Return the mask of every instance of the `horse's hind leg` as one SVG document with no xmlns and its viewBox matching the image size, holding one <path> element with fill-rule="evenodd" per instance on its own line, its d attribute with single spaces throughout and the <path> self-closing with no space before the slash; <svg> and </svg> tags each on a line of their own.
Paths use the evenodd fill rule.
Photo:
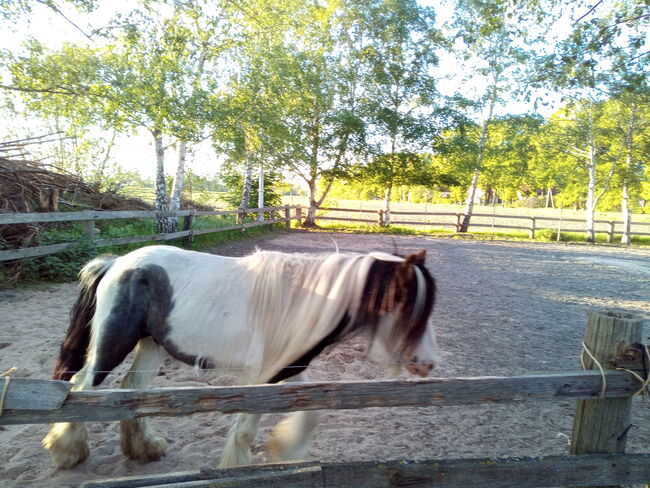
<svg viewBox="0 0 650 488">
<path fill-rule="evenodd" d="M 63 422 L 54 424 L 49 432 L 42 442 L 43 446 L 49 450 L 56 465 L 61 468 L 67 468 L 75 466 L 85 460 L 89 454 L 89 450 L 87 444 L 87 431 L 85 423 L 69 422 Z M 87 390 L 94 390 L 93 381 L 94 374 L 88 374 L 89 371 L 93 371 L 94 365 L 92 362 L 87 362 L 81 370 L 74 375 L 70 381 L 73 383 L 72 391 Z"/>
<path fill-rule="evenodd" d="M 319 423 L 320 411 L 316 410 L 310 411 L 299 411 L 293 412 L 288 415 L 279 423 L 274 428 L 267 444 L 267 450 L 273 461 L 277 462 L 282 461 L 303 459 L 307 456 L 308 450 L 314 437 L 316 429 Z M 304 373 L 287 380 L 292 382 L 297 381 L 305 381 L 306 377 Z"/>
<path fill-rule="evenodd" d="M 261 414 L 239 414 L 236 421 L 232 426 L 229 431 L 228 437 L 223 451 L 219 467 L 224 468 L 243 465 L 250 463 L 250 447 L 256 435 Z"/>
<path fill-rule="evenodd" d="M 137 418 L 137 419 L 121 421 L 120 427 L 122 452 L 128 457 L 144 463 L 160 459 L 165 453 L 167 446 L 165 439 L 155 434 L 147 418 Z M 130 370 L 122 382 L 122 388 L 129 389 L 137 389 L 149 387 L 152 380 L 158 372 L 162 358 L 162 351 L 160 346 L 155 343 L 150 336 L 139 341 L 136 347 L 134 360 Z"/>
</svg>

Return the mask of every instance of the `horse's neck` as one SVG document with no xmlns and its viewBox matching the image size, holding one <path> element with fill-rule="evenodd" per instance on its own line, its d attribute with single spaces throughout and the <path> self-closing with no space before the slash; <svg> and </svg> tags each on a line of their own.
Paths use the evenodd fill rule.
<svg viewBox="0 0 650 488">
<path fill-rule="evenodd" d="M 253 272 L 252 306 L 251 310 L 257 337 L 253 342 L 262 348 L 262 362 L 260 366 L 265 375 L 268 371 L 277 371 L 292 363 L 309 351 L 335 329 L 346 313 L 352 317 L 363 286 L 365 263 L 358 257 L 349 257 L 338 255 L 318 258 L 302 256 L 290 256 L 266 253 L 257 253 L 247 262 L 249 271 Z"/>
</svg>

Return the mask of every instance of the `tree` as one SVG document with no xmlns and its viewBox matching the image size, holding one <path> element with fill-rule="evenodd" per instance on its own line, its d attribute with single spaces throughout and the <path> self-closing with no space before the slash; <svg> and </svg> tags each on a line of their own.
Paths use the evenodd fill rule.
<svg viewBox="0 0 650 488">
<path fill-rule="evenodd" d="M 148 13 L 136 10 L 105 30 L 107 41 L 103 47 L 89 47 L 67 44 L 59 52 L 50 52 L 39 42 L 32 40 L 27 46 L 26 54 L 12 57 L 8 62 L 12 75 L 12 85 L 5 88 L 20 92 L 26 100 L 28 109 L 42 115 L 55 113 L 86 126 L 93 125 L 123 131 L 133 131 L 143 128 L 150 132 L 154 140 L 157 170 L 156 209 L 161 212 L 170 210 L 164 173 L 165 137 L 181 140 L 179 161 L 184 162 L 185 141 L 201 139 L 206 117 L 207 93 L 200 82 L 208 55 L 215 55 L 210 42 L 216 26 L 208 22 L 209 26 L 198 30 L 191 30 L 187 17 L 198 16 L 197 12 L 187 10 L 183 3 L 179 2 L 169 18 L 155 16 L 153 7 Z M 159 218 L 159 231 L 174 231 L 176 220 Z M 183 171 L 177 173 L 177 189 L 174 194 L 176 205 L 179 199 Z"/>
<path fill-rule="evenodd" d="M 361 167 L 358 177 L 367 184 L 376 185 L 384 189 L 384 195 L 390 196 L 394 188 L 401 186 L 413 186 L 417 185 L 432 186 L 440 181 L 434 167 L 431 163 L 430 157 L 422 154 L 401 152 L 403 153 L 388 153 L 374 158 L 370 163 Z M 384 210 L 384 224 L 390 225 L 390 215 L 388 210 Z M 389 199 L 385 203 L 389 210 Z"/>
<path fill-rule="evenodd" d="M 583 139 L 573 152 L 587 162 L 586 192 L 587 196 L 586 241 L 594 242 L 594 214 L 597 203 L 607 189 L 622 153 L 615 157 L 609 156 L 611 168 L 604 176 L 600 192 L 597 194 L 599 157 L 603 154 L 598 141 L 603 138 L 598 133 L 597 119 L 603 103 L 624 85 L 628 91 L 635 91 L 648 80 L 641 74 L 647 71 L 645 44 L 644 21 L 650 17 L 647 6 L 630 0 L 615 3 L 615 7 L 609 3 L 598 2 L 573 22 L 573 28 L 569 36 L 557 43 L 554 53 L 543 55 L 535 64 L 537 71 L 534 81 L 561 91 L 574 107 L 575 120 L 583 122 Z M 580 2 L 578 8 L 585 6 Z"/>
<path fill-rule="evenodd" d="M 478 74 L 483 81 L 474 105 L 480 110 L 482 121 L 473 169 L 473 173 L 467 196 L 465 212 L 459 231 L 467 232 L 473 211 L 476 191 L 483 168 L 486 151 L 489 141 L 489 129 L 496 106 L 502 102 L 502 93 L 520 77 L 519 69 L 527 58 L 525 50 L 513 43 L 513 36 L 517 33 L 524 33 L 519 23 L 519 17 L 512 15 L 505 2 L 484 2 L 476 0 L 459 0 L 453 22 L 457 32 L 456 37 L 462 41 L 460 50 L 463 58 L 478 65 L 473 71 L 473 75 Z"/>
<path fill-rule="evenodd" d="M 368 3 L 364 9 L 362 25 L 367 37 L 364 53 L 367 65 L 364 82 L 366 86 L 367 114 L 372 137 L 383 147 L 369 165 L 367 172 L 371 179 L 381 183 L 385 190 L 384 221 L 390 225 L 390 208 L 392 188 L 402 179 L 409 181 L 424 179 L 425 171 L 420 171 L 423 159 L 412 151 L 425 148 L 434 136 L 437 102 L 439 98 L 436 88 L 436 81 L 429 71 L 438 64 L 437 49 L 446 45 L 435 26 L 435 14 L 431 8 L 420 7 L 414 0 L 387 0 Z M 407 171 L 403 175 L 400 170 Z"/>
</svg>

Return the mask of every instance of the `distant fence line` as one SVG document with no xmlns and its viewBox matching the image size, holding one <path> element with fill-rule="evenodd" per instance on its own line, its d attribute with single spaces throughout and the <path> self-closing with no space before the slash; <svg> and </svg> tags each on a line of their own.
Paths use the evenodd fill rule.
<svg viewBox="0 0 650 488">
<path fill-rule="evenodd" d="M 82 222 L 85 236 L 91 240 L 97 247 L 169 240 L 183 238 L 188 244 L 194 236 L 239 229 L 245 229 L 262 226 L 272 226 L 277 223 L 284 223 L 289 229 L 291 220 L 302 220 L 302 210 L 300 206 L 291 206 L 287 205 L 279 207 L 266 207 L 241 210 L 209 211 L 183 210 L 168 212 L 144 211 L 104 211 L 88 210 L 77 212 L 10 213 L 0 214 L 0 225 L 64 222 Z M 100 239 L 96 238 L 95 221 L 102 220 L 158 218 L 161 217 L 176 217 L 183 218 L 183 230 L 177 232 L 116 238 Z M 68 242 L 63 243 L 5 250 L 0 250 L 0 262 L 41 256 L 58 253 L 75 246 L 78 242 Z M 193 229 L 194 217 L 203 216 L 244 215 L 256 213 L 261 217 L 255 222 L 246 222 L 225 226 L 206 229 Z M 283 212 L 283 217 L 277 214 Z M 265 217 L 268 212 L 269 218 Z"/>
<path fill-rule="evenodd" d="M 586 233 L 584 226 L 579 229 L 562 227 L 567 223 L 581 223 L 586 226 L 586 219 L 570 218 L 560 218 L 537 216 L 507 215 L 484 213 L 473 213 L 469 227 L 481 227 L 499 229 L 512 229 L 528 231 L 529 238 L 534 239 L 536 231 L 544 229 L 549 229 L 560 232 L 567 232 Z M 444 212 L 391 211 L 389 223 L 393 225 L 418 225 L 436 227 L 451 227 L 458 233 L 465 213 Z M 349 208 L 321 207 L 319 211 L 328 213 L 317 215 L 316 220 L 343 221 L 356 223 L 360 222 L 374 224 L 383 226 L 388 224 L 384 210 L 356 209 Z M 622 234 L 620 230 L 616 232 L 616 225 L 623 225 L 623 221 L 607 220 L 595 220 L 594 224 L 604 224 L 608 227 L 604 230 L 596 228 L 594 232 L 607 234 L 607 241 L 612 243 L 615 234 Z M 498 219 L 505 219 L 507 223 L 513 220 L 527 221 L 527 225 L 517 225 L 499 222 Z M 393 219 L 393 216 L 414 216 L 422 220 L 401 220 Z M 650 232 L 630 232 L 630 236 L 650 236 Z M 452 217 L 448 220 L 438 219 L 434 221 L 428 221 L 426 217 Z M 348 215 L 331 215 L 331 213 L 338 214 L 365 214 L 369 216 L 359 217 L 352 217 Z M 650 222 L 633 222 L 633 226 L 650 226 Z M 552 222 L 551 226 L 540 224 L 541 222 Z M 493 222 L 484 222 L 489 218 Z"/>
<path fill-rule="evenodd" d="M 7 213 L 0 213 L 0 225 L 64 222 L 82 222 L 85 236 L 91 240 L 95 246 L 100 247 L 177 239 L 185 239 L 186 243 L 190 243 L 194 236 L 233 230 L 273 225 L 279 223 L 284 223 L 288 229 L 292 220 L 302 222 L 304 208 L 300 205 L 286 205 L 277 207 L 252 208 L 243 210 L 219 210 L 211 211 L 181 210 L 170 212 L 144 211 L 108 211 L 88 210 L 77 212 Z M 410 225 L 449 228 L 459 231 L 464 213 L 440 212 L 390 211 L 391 219 L 386 221 L 384 210 L 375 210 L 328 207 L 321 207 L 316 217 L 316 221 L 341 221 L 382 225 Z M 470 226 L 497 229 L 511 229 L 527 231 L 532 240 L 537 230 L 548 229 L 560 232 L 586 232 L 584 227 L 579 229 L 562 227 L 568 223 L 585 223 L 585 219 L 474 213 Z M 163 233 L 116 238 L 97 239 L 95 221 L 103 220 L 160 218 L 158 217 L 174 217 L 183 219 L 183 230 L 171 233 Z M 0 262 L 42 256 L 62 252 L 75 246 L 77 242 L 62 243 L 4 250 L 0 250 Z M 258 214 L 258 220 L 219 227 L 204 229 L 194 229 L 194 218 L 203 216 L 246 215 Z M 596 233 L 607 234 L 608 243 L 613 241 L 617 226 L 624 222 L 611 220 L 595 220 L 595 224 L 606 224 L 606 230 L 595 228 Z M 630 232 L 630 236 L 650 236 L 650 232 L 638 232 Z M 634 222 L 633 227 L 650 226 L 650 223 Z M 510 223 L 514 220 L 525 221 L 525 226 L 518 222 Z M 411 216 L 417 219 L 398 219 Z M 434 221 L 428 221 L 428 217 L 436 217 Z M 438 217 L 451 217 L 447 221 Z M 356 214 L 360 217 L 354 217 L 347 214 Z M 539 224 L 551 221 L 550 225 Z"/>
</svg>

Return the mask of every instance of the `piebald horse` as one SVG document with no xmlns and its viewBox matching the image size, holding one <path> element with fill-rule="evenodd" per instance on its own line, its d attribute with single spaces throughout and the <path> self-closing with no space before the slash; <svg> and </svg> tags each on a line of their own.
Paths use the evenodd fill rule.
<svg viewBox="0 0 650 488">
<path fill-rule="evenodd" d="M 148 246 L 120 257 L 104 256 L 92 260 L 80 271 L 80 293 L 70 315 L 70 323 L 52 378 L 73 382 L 73 390 L 93 390 L 135 349 L 133 363 L 122 383 L 123 388 L 146 389 L 158 372 L 165 351 L 178 360 L 198 368 L 239 371 L 243 383 L 257 384 L 299 379 L 303 370 L 325 347 L 357 333 L 366 333 L 374 349 L 379 349 L 386 363 L 398 368 L 403 364 L 411 373 L 426 377 L 436 363 L 435 335 L 429 319 L 435 302 L 435 281 L 425 266 L 424 250 L 404 257 L 383 253 L 356 254 L 336 253 L 311 255 L 261 251 L 239 258 L 225 257 L 164 246 Z M 299 459 L 305 455 L 317 423 L 318 412 L 294 412 L 277 425 L 268 444 L 273 460 Z M 58 467 L 73 467 L 89 456 L 85 423 L 55 423 L 43 441 Z M 153 432 L 147 418 L 121 421 L 121 447 L 126 456 L 146 463 L 164 456 L 167 441 Z M 229 432 L 219 466 L 223 467 L 247 464 L 260 415 L 240 414 Z"/>
</svg>

